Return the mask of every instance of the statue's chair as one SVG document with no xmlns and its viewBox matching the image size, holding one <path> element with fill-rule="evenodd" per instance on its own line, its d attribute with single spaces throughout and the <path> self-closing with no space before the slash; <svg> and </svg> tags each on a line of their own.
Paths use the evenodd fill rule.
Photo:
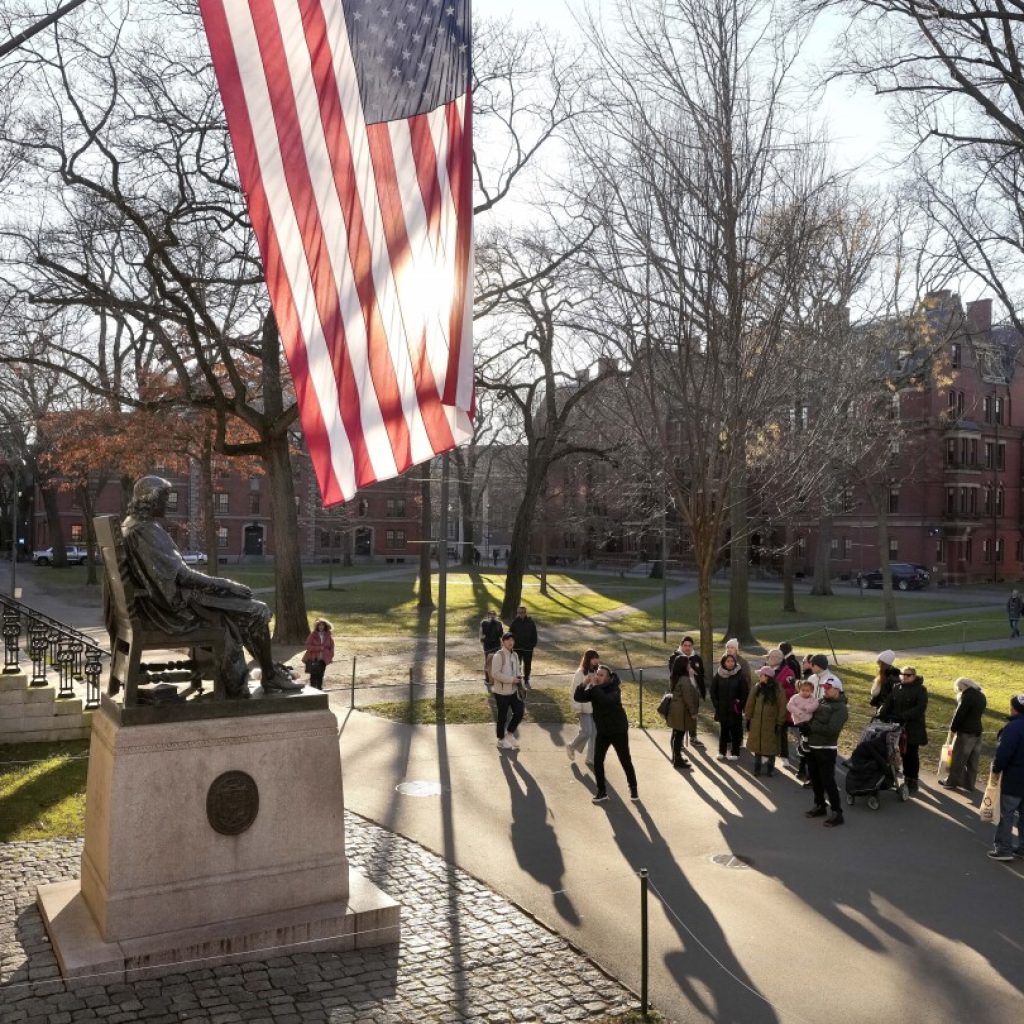
<svg viewBox="0 0 1024 1024">
<path fill-rule="evenodd" d="M 222 672 L 224 653 L 224 631 L 222 627 L 204 625 L 188 631 L 169 633 L 146 621 L 137 611 L 135 587 L 129 564 L 119 521 L 113 516 L 94 517 L 95 532 L 105 571 L 105 604 L 108 629 L 110 634 L 111 662 L 108 693 L 114 695 L 123 685 L 125 707 L 133 707 L 139 704 L 139 684 L 187 681 L 192 691 L 201 691 L 204 677 L 213 680 L 215 697 L 223 699 L 225 694 Z M 188 660 L 157 662 L 142 662 L 143 652 L 157 650 L 177 650 L 182 648 L 190 650 Z"/>
</svg>

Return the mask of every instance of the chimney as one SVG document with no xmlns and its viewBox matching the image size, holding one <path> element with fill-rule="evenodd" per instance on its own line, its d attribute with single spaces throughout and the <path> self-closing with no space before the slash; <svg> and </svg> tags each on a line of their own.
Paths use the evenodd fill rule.
<svg viewBox="0 0 1024 1024">
<path fill-rule="evenodd" d="M 969 331 L 973 333 L 987 333 L 991 331 L 992 323 L 992 299 L 983 299 L 967 303 L 966 316 Z"/>
</svg>

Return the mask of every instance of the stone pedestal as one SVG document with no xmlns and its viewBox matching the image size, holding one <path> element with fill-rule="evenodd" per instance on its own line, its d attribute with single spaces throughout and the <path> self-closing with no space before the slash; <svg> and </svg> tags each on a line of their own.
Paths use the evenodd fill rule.
<svg viewBox="0 0 1024 1024">
<path fill-rule="evenodd" d="M 288 952 L 347 949 L 398 942 L 399 906 L 349 869 L 344 844 L 342 778 L 336 721 L 327 709 L 161 724 L 125 726 L 103 711 L 93 718 L 81 880 L 42 886 L 37 899 L 65 978 L 103 973 L 109 981 L 246 959 L 262 959 Z"/>
</svg>

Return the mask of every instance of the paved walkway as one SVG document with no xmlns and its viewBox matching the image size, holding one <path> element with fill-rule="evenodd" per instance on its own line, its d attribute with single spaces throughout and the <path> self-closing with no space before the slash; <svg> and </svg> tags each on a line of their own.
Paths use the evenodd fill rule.
<svg viewBox="0 0 1024 1024">
<path fill-rule="evenodd" d="M 449 1022 L 565 1024 L 590 1021 L 637 1006 L 635 998 L 550 931 L 483 884 L 419 846 L 350 814 L 346 818 L 347 850 L 351 863 L 403 904 L 401 945 L 339 954 L 300 954 L 207 969 L 199 962 L 180 974 L 125 984 L 80 986 L 65 992 L 33 898 L 37 883 L 78 875 L 82 845 L 77 841 L 0 844 L 0 1019 L 5 1024 L 136 1024 L 200 1024 L 440 1024 Z"/>
<path fill-rule="evenodd" d="M 612 802 L 593 806 L 591 773 L 565 756 L 569 728 L 522 726 L 520 754 L 499 752 L 489 726 L 412 727 L 388 722 L 357 712 L 339 712 L 347 807 L 417 841 L 491 885 L 568 938 L 631 987 L 639 986 L 639 868 L 650 869 L 651 990 L 654 1003 L 674 1021 L 725 1024 L 872 1024 L 879 1020 L 970 1020 L 976 1024 L 1010 1024 L 1020 1013 L 1020 910 L 1024 896 L 1024 864 L 1002 865 L 985 858 L 991 834 L 967 799 L 926 784 L 919 798 L 905 805 L 884 793 L 880 811 L 849 807 L 844 829 L 830 831 L 802 816 L 810 800 L 786 771 L 770 779 L 751 777 L 749 757 L 728 766 L 701 755 L 694 773 L 680 777 L 669 766 L 666 731 L 630 734 L 643 802 L 630 804 L 614 754 L 608 759 Z M 440 797 L 407 797 L 395 785 L 414 780 L 440 783 Z"/>
</svg>

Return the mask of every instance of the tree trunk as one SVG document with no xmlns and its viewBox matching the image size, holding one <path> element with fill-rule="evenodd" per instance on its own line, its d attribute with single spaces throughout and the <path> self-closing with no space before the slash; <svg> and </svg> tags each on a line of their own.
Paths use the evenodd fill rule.
<svg viewBox="0 0 1024 1024">
<path fill-rule="evenodd" d="M 95 502 L 87 484 L 79 489 L 80 498 L 85 528 L 86 552 L 86 585 L 98 585 L 98 576 L 95 556 L 96 546 L 96 540 L 93 521 L 95 514 Z M 103 486 L 101 482 L 98 486 L 97 497 Z"/>
<path fill-rule="evenodd" d="M 265 448 L 264 461 L 271 499 L 271 519 L 274 541 L 274 552 L 276 613 L 274 639 L 280 643 L 303 643 L 309 631 L 301 564 L 301 555 L 294 487 L 287 432 L 268 439 Z"/>
<path fill-rule="evenodd" d="M 528 569 L 529 557 L 529 538 L 536 507 L 543 484 L 543 474 L 527 472 L 527 485 L 515 517 L 505 579 L 504 597 L 500 615 L 503 621 L 508 622 L 514 617 L 521 603 L 523 579 Z M 530 479 L 540 475 L 541 479 Z"/>
<path fill-rule="evenodd" d="M 703 557 L 697 552 L 695 544 L 695 556 L 697 572 L 698 600 L 698 620 L 701 655 L 706 667 L 708 685 L 717 665 L 714 654 L 714 627 L 712 615 L 712 583 L 714 560 L 713 552 L 707 557 Z"/>
<path fill-rule="evenodd" d="M 749 569 L 750 531 L 748 517 L 747 482 L 745 455 L 740 453 L 731 491 L 730 518 L 730 591 L 729 610 L 726 637 L 736 637 L 743 646 L 755 645 L 756 641 L 750 625 L 749 604 Z"/>
<path fill-rule="evenodd" d="M 895 599 L 893 591 L 889 552 L 888 515 L 888 489 L 875 507 L 878 525 L 878 538 L 882 584 L 883 628 L 887 630 L 898 630 L 898 626 Z"/>
<path fill-rule="evenodd" d="M 432 464 L 428 461 L 420 467 L 424 474 L 420 487 L 421 501 L 421 542 L 419 558 L 419 590 L 417 606 L 422 609 L 432 609 L 436 607 L 432 597 L 431 551 L 433 526 L 431 504 Z"/>
<path fill-rule="evenodd" d="M 787 519 L 784 529 L 784 541 L 782 575 L 783 579 L 783 612 L 796 612 L 795 595 L 795 550 L 796 532 L 791 519 Z"/>
<path fill-rule="evenodd" d="M 53 559 L 52 564 L 59 567 L 67 567 L 67 559 L 60 515 L 57 491 L 51 483 L 39 486 L 47 522 L 49 542 L 53 549 Z"/>
<path fill-rule="evenodd" d="M 548 596 L 547 564 L 548 562 L 548 537 L 546 528 L 542 528 L 541 535 L 541 557 L 540 580 L 539 591 L 541 595 Z"/>
<path fill-rule="evenodd" d="M 817 596 L 832 596 L 831 583 L 831 542 L 832 518 L 830 514 L 822 514 L 819 519 L 814 568 L 813 584 L 811 594 Z"/>
<path fill-rule="evenodd" d="M 214 495 L 215 491 L 213 475 L 213 459 L 212 436 L 206 435 L 199 461 L 200 481 L 200 504 L 202 511 L 204 542 L 208 560 L 206 572 L 217 576 L 219 568 L 219 540 L 217 528 Z"/>
</svg>

